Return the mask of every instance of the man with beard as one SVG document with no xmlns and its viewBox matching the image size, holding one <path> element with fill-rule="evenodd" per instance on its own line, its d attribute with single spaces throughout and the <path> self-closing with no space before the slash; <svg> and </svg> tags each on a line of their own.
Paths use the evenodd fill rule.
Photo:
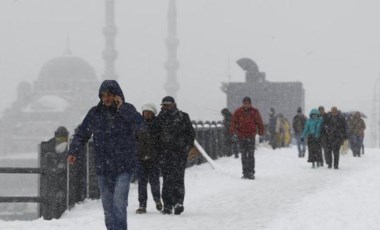
<svg viewBox="0 0 380 230">
<path fill-rule="evenodd" d="M 181 214 L 184 210 L 183 201 L 184 203 L 185 190 L 184 179 L 186 166 L 189 150 L 194 146 L 195 132 L 188 114 L 182 111 L 178 110 L 174 98 L 170 96 L 167 96 L 162 99 L 162 107 L 161 111 L 157 117 L 155 125 L 160 147 L 159 152 L 159 157 L 161 172 L 163 177 L 162 194 L 162 198 L 164 205 L 163 214 L 172 214 L 174 207 L 174 214 L 177 215 Z"/>
</svg>

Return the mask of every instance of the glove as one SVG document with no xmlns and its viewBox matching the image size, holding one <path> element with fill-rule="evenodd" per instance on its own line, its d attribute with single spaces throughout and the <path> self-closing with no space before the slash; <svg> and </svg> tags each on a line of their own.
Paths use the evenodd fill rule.
<svg viewBox="0 0 380 230">
<path fill-rule="evenodd" d="M 304 137 L 302 137 L 300 138 L 301 142 L 304 142 Z"/>
<path fill-rule="evenodd" d="M 237 134 L 233 134 L 231 138 L 231 142 L 236 143 L 238 142 L 238 138 Z"/>
</svg>

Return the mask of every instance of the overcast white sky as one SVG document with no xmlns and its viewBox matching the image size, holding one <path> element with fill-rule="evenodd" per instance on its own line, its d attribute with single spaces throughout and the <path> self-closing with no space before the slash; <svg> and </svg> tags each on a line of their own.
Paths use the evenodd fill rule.
<svg viewBox="0 0 380 230">
<path fill-rule="evenodd" d="M 313 107 L 324 105 L 329 109 L 333 104 L 344 110 L 359 109 L 370 115 L 375 83 L 380 73 L 380 2 L 376 0 L 209 0 L 193 0 L 189 1 L 177 0 L 178 18 L 178 34 L 180 41 L 178 52 L 180 67 L 178 74 L 181 87 L 178 98 L 178 106 L 189 113 L 192 119 L 221 119 L 219 111 L 226 105 L 226 95 L 219 89 L 222 81 L 227 81 L 228 71 L 232 76 L 231 81 L 244 81 L 244 73 L 234 62 L 242 57 L 252 58 L 266 74 L 268 81 L 302 81 L 306 92 L 306 106 L 307 112 Z M 105 0 L 0 0 L 0 74 L 2 82 L 0 86 L 0 111 L 11 105 L 16 95 L 17 84 L 21 81 L 35 82 L 42 66 L 52 58 L 61 56 L 66 48 L 66 40 L 69 35 L 72 54 L 87 60 L 95 69 L 99 77 L 105 71 L 101 54 L 104 48 L 104 38 L 101 32 L 104 25 L 104 10 Z M 159 104 L 165 93 L 163 86 L 166 80 L 166 72 L 162 64 L 166 61 L 166 50 L 164 43 L 167 33 L 167 14 L 168 0 L 144 0 L 136 1 L 116 0 L 116 23 L 118 30 L 116 45 L 119 55 L 116 64 L 116 70 L 127 99 L 139 109 L 143 103 L 151 101 Z"/>
</svg>

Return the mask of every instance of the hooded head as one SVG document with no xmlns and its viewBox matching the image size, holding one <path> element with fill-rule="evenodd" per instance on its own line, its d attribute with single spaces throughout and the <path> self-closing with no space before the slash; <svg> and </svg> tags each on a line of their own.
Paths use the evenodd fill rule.
<svg viewBox="0 0 380 230">
<path fill-rule="evenodd" d="M 317 118 L 321 115 L 320 114 L 319 110 L 314 108 L 314 109 L 311 110 L 310 115 L 309 113 L 310 118 Z"/>
<path fill-rule="evenodd" d="M 121 97 L 123 101 L 125 101 L 124 96 L 122 90 L 119 85 L 117 81 L 115 80 L 104 80 L 101 85 L 99 89 L 99 95 L 98 95 L 101 100 L 101 94 L 105 92 L 111 93 L 112 94 L 116 96 L 120 96 Z"/>
</svg>

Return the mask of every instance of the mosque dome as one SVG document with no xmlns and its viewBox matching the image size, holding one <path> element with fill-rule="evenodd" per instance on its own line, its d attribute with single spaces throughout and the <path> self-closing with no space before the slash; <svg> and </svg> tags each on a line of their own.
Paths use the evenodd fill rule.
<svg viewBox="0 0 380 230">
<path fill-rule="evenodd" d="M 63 112 L 69 107 L 69 103 L 64 98 L 54 95 L 46 95 L 41 97 L 34 101 L 26 107 L 25 112 Z"/>
<path fill-rule="evenodd" d="M 78 57 L 72 56 L 63 56 L 61 57 L 54 58 L 44 65 L 41 70 L 37 81 L 42 82 L 50 81 L 59 82 L 66 81 L 64 82 L 73 81 L 98 81 L 96 76 L 95 71 L 91 65 L 84 60 Z"/>
</svg>

